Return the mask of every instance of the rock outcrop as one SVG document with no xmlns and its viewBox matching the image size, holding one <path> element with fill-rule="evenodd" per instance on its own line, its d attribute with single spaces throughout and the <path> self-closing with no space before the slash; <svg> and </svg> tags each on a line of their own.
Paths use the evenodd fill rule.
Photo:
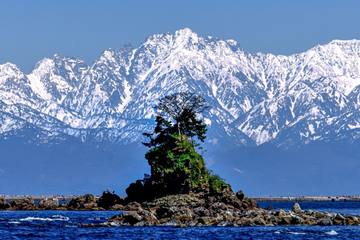
<svg viewBox="0 0 360 240">
<path fill-rule="evenodd" d="M 121 198 L 113 192 L 105 191 L 99 198 L 91 194 L 86 194 L 81 196 L 77 196 L 69 200 L 64 198 L 50 197 L 35 198 L 27 197 L 8 198 L 0 197 L 0 210 L 118 210 L 123 210 L 124 206 L 124 199 Z"/>
<path fill-rule="evenodd" d="M 67 206 L 68 209 L 71 210 L 100 210 L 97 204 L 97 200 L 95 196 L 91 194 L 86 194 L 82 196 L 81 196 L 71 199 Z"/>
<path fill-rule="evenodd" d="M 124 212 L 111 218 L 105 225 L 110 226 L 178 226 L 182 227 L 199 226 L 265 226 L 288 225 L 360 225 L 360 216 L 344 216 L 340 214 L 314 211 L 307 210 L 303 212 L 299 204 L 295 204 L 291 211 L 279 210 L 268 210 L 257 207 L 255 202 L 245 197 L 240 198 L 236 195 L 213 196 L 201 194 L 185 194 L 181 195 L 171 195 L 156 199 L 150 202 L 145 202 L 141 204 L 136 202 L 131 202 L 124 206 Z"/>
<path fill-rule="evenodd" d="M 301 213 L 302 211 L 301 207 L 300 207 L 299 203 L 295 203 L 292 207 L 292 211 L 295 213 Z"/>
<path fill-rule="evenodd" d="M 56 199 L 48 198 L 46 198 L 39 201 L 38 208 L 44 210 L 53 210 L 64 209 L 64 207 L 62 207 L 59 205 L 59 201 Z"/>
<path fill-rule="evenodd" d="M 5 199 L 2 197 L 0 197 L 0 210 L 4 210 L 5 209 L 10 208 L 10 205 L 6 203 Z"/>
<path fill-rule="evenodd" d="M 34 205 L 34 200 L 31 198 L 21 198 L 23 199 L 18 199 L 14 200 L 9 203 L 8 208 L 10 210 L 36 210 L 37 208 L 35 204 Z"/>
<path fill-rule="evenodd" d="M 108 210 L 119 210 L 123 209 L 124 200 L 119 197 L 118 195 L 113 192 L 107 191 L 106 190 L 98 200 L 97 203 L 98 207 Z"/>
</svg>

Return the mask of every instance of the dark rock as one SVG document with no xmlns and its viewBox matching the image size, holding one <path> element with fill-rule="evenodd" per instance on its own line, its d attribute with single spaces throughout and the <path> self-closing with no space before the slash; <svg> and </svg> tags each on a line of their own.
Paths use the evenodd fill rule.
<svg viewBox="0 0 360 240">
<path fill-rule="evenodd" d="M 286 211 L 282 209 L 278 210 L 280 211 L 275 212 L 275 216 L 277 216 L 282 217 L 287 215 Z"/>
<path fill-rule="evenodd" d="M 1 197 L 0 198 L 0 210 L 4 210 L 12 208 L 11 207 L 11 206 L 10 204 L 6 202 L 5 198 Z"/>
<path fill-rule="evenodd" d="M 245 193 L 244 195 L 243 191 L 239 190 L 241 191 L 236 192 L 236 197 L 241 201 L 243 201 L 245 197 Z"/>
<path fill-rule="evenodd" d="M 0 209 L 6 209 L 5 200 L 3 197 L 0 197 Z"/>
<path fill-rule="evenodd" d="M 286 215 L 279 218 L 280 221 L 279 222 L 280 225 L 291 225 L 292 223 L 292 218 L 293 220 L 292 216 L 288 215 Z"/>
<path fill-rule="evenodd" d="M 124 208 L 125 211 L 139 211 L 143 210 L 142 207 L 142 205 L 140 203 L 136 202 L 131 202 L 127 204 Z"/>
<path fill-rule="evenodd" d="M 258 216 L 252 220 L 254 225 L 259 225 L 257 226 L 261 225 L 260 226 L 266 225 L 266 221 L 260 216 Z"/>
<path fill-rule="evenodd" d="M 359 225 L 360 223 L 360 221 L 358 217 L 352 216 L 350 216 L 346 218 L 346 224 L 349 225 Z"/>
<path fill-rule="evenodd" d="M 144 210 L 144 211 L 141 212 L 142 217 L 145 225 L 150 225 L 150 226 L 159 224 L 159 222 L 155 215 L 155 214 L 152 213 L 152 212 Z"/>
<path fill-rule="evenodd" d="M 116 204 L 112 206 L 111 206 L 110 210 L 124 210 L 124 206 L 121 204 Z"/>
<path fill-rule="evenodd" d="M 130 211 L 122 213 L 122 223 L 132 225 L 134 225 L 142 220 L 142 218 L 137 212 L 133 211 Z"/>
<path fill-rule="evenodd" d="M 333 225 L 332 220 L 330 218 L 326 217 L 324 218 L 318 219 L 316 223 L 316 225 L 324 226 L 328 226 Z"/>
<path fill-rule="evenodd" d="M 345 225 L 346 223 L 346 218 L 340 214 L 337 214 L 333 220 L 333 224 L 336 225 Z"/>
<path fill-rule="evenodd" d="M 292 216 L 291 220 L 291 224 L 295 225 L 299 225 L 304 223 L 304 219 L 299 216 L 295 216 L 297 215 L 293 216 Z"/>
<path fill-rule="evenodd" d="M 19 199 L 13 200 L 10 204 L 10 208 L 14 210 L 36 210 L 37 208 L 34 203 L 33 199 L 29 198 L 22 198 L 24 199 Z"/>
<path fill-rule="evenodd" d="M 85 195 L 77 197 L 73 199 L 71 199 L 67 206 L 68 209 L 73 210 L 99 210 L 97 203 L 96 197 L 94 195 L 90 194 L 85 194 Z"/>
<path fill-rule="evenodd" d="M 217 202 L 213 204 L 210 207 L 211 210 L 215 212 L 226 211 L 228 208 L 229 207 L 225 204 L 221 202 Z"/>
<path fill-rule="evenodd" d="M 204 226 L 202 225 L 208 226 L 212 226 L 213 224 L 213 218 L 206 216 L 202 217 L 201 217 L 197 219 L 197 225 L 200 226 Z"/>
<path fill-rule="evenodd" d="M 161 218 L 169 218 L 173 216 L 176 210 L 174 207 L 160 207 L 156 209 L 156 217 L 160 219 Z"/>
<path fill-rule="evenodd" d="M 205 217 L 210 215 L 210 211 L 206 208 L 202 206 L 201 206 L 199 207 L 198 207 L 193 210 L 195 215 L 199 216 L 200 217 Z"/>
<path fill-rule="evenodd" d="M 107 191 L 106 190 L 98 200 L 98 206 L 107 210 L 110 209 L 112 209 L 114 205 L 121 204 L 121 205 L 124 204 L 124 200 L 119 197 L 118 195 L 113 192 Z"/>
<path fill-rule="evenodd" d="M 256 201 L 255 201 L 251 199 L 245 198 L 242 202 L 242 210 L 253 209 L 257 208 L 258 207 Z"/>
</svg>

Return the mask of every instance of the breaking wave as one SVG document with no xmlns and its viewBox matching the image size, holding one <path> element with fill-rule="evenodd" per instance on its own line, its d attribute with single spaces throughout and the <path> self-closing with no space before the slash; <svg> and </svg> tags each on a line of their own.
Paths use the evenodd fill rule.
<svg viewBox="0 0 360 240">
<path fill-rule="evenodd" d="M 69 221 L 69 218 L 61 215 L 54 215 L 50 218 L 46 217 L 47 218 L 37 217 L 30 217 L 22 218 L 18 221 L 24 222 L 41 221 Z"/>
</svg>

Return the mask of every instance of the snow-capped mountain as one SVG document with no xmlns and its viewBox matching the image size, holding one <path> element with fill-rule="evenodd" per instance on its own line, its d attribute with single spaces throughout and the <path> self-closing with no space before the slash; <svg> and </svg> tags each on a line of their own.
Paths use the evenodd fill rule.
<svg viewBox="0 0 360 240">
<path fill-rule="evenodd" d="M 268 142 L 281 146 L 318 141 L 347 140 L 352 141 L 360 138 L 360 41 L 356 40 L 343 41 L 335 40 L 327 44 L 317 46 L 305 52 L 288 56 L 258 53 L 252 54 L 245 51 L 233 40 L 224 40 L 200 36 L 188 29 L 182 29 L 172 33 L 153 35 L 137 48 L 126 48 L 119 50 L 106 50 L 92 65 L 88 65 L 82 60 L 58 56 L 42 59 L 29 74 L 25 74 L 13 64 L 7 63 L 0 65 L 0 137 L 5 138 L 18 135 L 27 129 L 32 129 L 37 133 L 31 141 L 48 142 L 58 138 L 74 137 L 86 141 L 127 143 L 140 140 L 142 132 L 151 129 L 155 112 L 153 108 L 159 98 L 170 93 L 187 90 L 202 94 L 212 107 L 204 119 L 210 126 L 208 141 L 215 143 L 222 139 L 228 139 L 239 144 L 258 145 Z"/>
</svg>

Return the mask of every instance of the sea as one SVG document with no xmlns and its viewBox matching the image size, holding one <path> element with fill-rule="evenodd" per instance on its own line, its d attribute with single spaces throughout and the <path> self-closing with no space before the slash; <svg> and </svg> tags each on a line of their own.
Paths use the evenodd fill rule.
<svg viewBox="0 0 360 240">
<path fill-rule="evenodd" d="M 275 239 L 352 239 L 360 239 L 360 226 L 285 226 L 263 227 L 194 227 L 188 228 L 166 227 L 83 227 L 82 224 L 91 223 L 102 223 L 108 218 L 118 213 L 113 211 L 0 211 L 0 240 L 11 239 L 167 239 L 212 239 L 226 240 L 241 239 L 262 239 L 266 240 Z M 301 208 L 331 212 L 337 212 L 345 215 L 350 214 L 360 215 L 360 202 L 300 202 Z M 294 202 L 258 202 L 259 205 L 263 207 L 290 209 Z"/>
</svg>

